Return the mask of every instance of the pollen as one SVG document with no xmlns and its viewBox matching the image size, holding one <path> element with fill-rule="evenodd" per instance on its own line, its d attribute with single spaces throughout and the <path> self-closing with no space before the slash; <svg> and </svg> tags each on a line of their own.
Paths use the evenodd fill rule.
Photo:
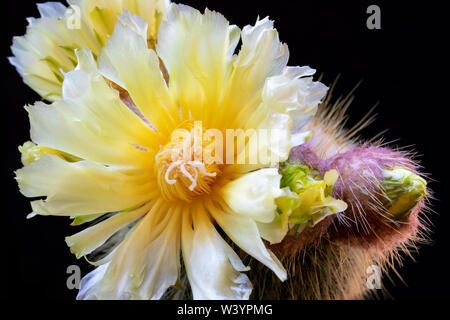
<svg viewBox="0 0 450 320">
<path fill-rule="evenodd" d="M 190 202 L 199 197 L 210 193 L 217 176 L 221 173 L 220 164 L 214 163 L 208 163 L 203 160 L 203 152 L 209 145 L 203 146 L 203 137 L 204 131 L 202 126 L 192 121 L 187 121 L 172 132 L 169 142 L 161 148 L 155 157 L 155 168 L 159 186 L 162 196 L 168 201 L 175 201 L 180 200 Z"/>
</svg>

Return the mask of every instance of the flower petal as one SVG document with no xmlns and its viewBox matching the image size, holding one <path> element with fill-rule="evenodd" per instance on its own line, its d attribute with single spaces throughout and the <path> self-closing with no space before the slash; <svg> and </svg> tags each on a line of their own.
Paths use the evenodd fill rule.
<svg viewBox="0 0 450 320">
<path fill-rule="evenodd" d="M 248 115 L 247 126 L 259 129 L 258 134 L 258 164 L 242 166 L 239 170 L 242 172 L 259 169 L 262 165 L 268 165 L 273 166 L 280 162 L 287 160 L 292 147 L 298 146 L 310 138 L 310 132 L 295 133 L 314 115 L 321 100 L 326 93 L 327 87 L 319 82 L 313 82 L 311 77 L 302 79 L 301 76 L 313 74 L 315 71 L 307 67 L 289 67 L 284 70 L 283 74 L 267 78 L 262 95 L 262 102 L 253 113 Z"/>
<path fill-rule="evenodd" d="M 123 5 L 125 9 L 143 18 L 147 22 L 149 26 L 147 32 L 147 38 L 156 40 L 159 26 L 161 21 L 167 16 L 167 12 L 170 5 L 170 0 L 123 0 Z"/>
<path fill-rule="evenodd" d="M 163 134 L 168 135 L 175 125 L 175 120 L 178 115 L 178 110 L 172 101 L 161 70 L 158 58 L 155 52 L 147 47 L 147 41 L 145 37 L 147 26 L 144 20 L 135 15 L 125 12 L 116 26 L 114 32 L 100 54 L 99 59 L 99 68 L 103 75 L 120 86 L 127 90 L 131 98 L 151 125 Z"/>
<path fill-rule="evenodd" d="M 287 224 L 283 224 L 280 217 L 278 215 L 273 222 L 269 223 L 257 223 L 258 230 L 262 238 L 266 240 L 271 244 L 280 243 L 284 238 L 287 234 L 289 230 Z"/>
<path fill-rule="evenodd" d="M 38 3 L 37 6 L 39 12 L 42 18 L 58 18 L 62 17 L 65 13 L 67 9 L 62 3 L 56 2 L 47 2 L 45 3 Z"/>
<path fill-rule="evenodd" d="M 129 175 L 124 171 L 113 167 L 109 167 L 86 161 L 82 161 L 71 163 L 65 161 L 57 156 L 47 154 L 40 159 L 16 171 L 16 176 L 21 192 L 28 197 L 38 197 L 47 196 L 46 200 L 37 200 L 32 203 L 33 211 L 38 214 L 45 215 L 60 215 L 73 216 L 120 211 L 135 207 L 149 200 L 154 192 L 154 186 L 147 175 Z"/>
<path fill-rule="evenodd" d="M 321 100 L 326 94 L 328 88 L 321 83 L 312 81 L 312 77 L 301 78 L 305 76 L 310 76 L 314 74 L 315 70 L 308 67 L 287 67 L 281 75 L 275 76 L 268 78 L 262 94 L 264 103 L 267 107 L 276 112 L 287 113 L 289 112 L 293 119 L 293 126 L 292 131 L 296 132 L 314 115 Z"/>
<path fill-rule="evenodd" d="M 169 286 L 175 285 L 178 278 L 180 245 L 180 218 L 178 209 L 170 209 L 158 202 L 152 209 L 130 232 L 128 236 L 115 251 L 111 260 L 107 263 L 86 276 L 82 283 L 77 299 L 160 299 Z"/>
<path fill-rule="evenodd" d="M 79 291 L 77 297 L 78 300 L 86 299 L 86 300 L 90 299 L 92 300 L 98 298 L 94 293 L 98 285 L 104 277 L 106 272 L 108 269 L 110 262 L 105 263 L 99 266 L 82 278 Z"/>
<path fill-rule="evenodd" d="M 180 107 L 183 118 L 187 118 L 189 113 L 196 119 L 204 119 L 207 123 L 210 116 L 214 114 L 215 108 L 218 104 L 230 59 L 230 51 L 234 51 L 237 44 L 237 37 L 239 30 L 235 27 L 230 27 L 228 21 L 220 14 L 206 9 L 203 15 L 198 11 L 188 6 L 171 4 L 166 22 L 161 23 L 158 36 L 157 51 L 168 71 L 170 76 L 170 88 Z"/>
<path fill-rule="evenodd" d="M 148 153 L 135 146 L 141 146 L 149 150 L 152 143 L 157 144 L 157 135 L 144 122 L 121 101 L 117 92 L 106 84 L 102 77 L 91 70 L 95 65 L 89 52 L 82 51 L 77 53 L 80 58 L 80 64 L 77 69 L 67 74 L 63 87 L 63 99 L 55 102 L 50 106 L 40 102 L 33 106 L 26 108 L 29 113 L 31 128 L 31 137 L 35 143 L 71 154 L 86 160 L 90 160 L 110 165 L 136 165 L 144 163 L 141 159 L 151 157 Z"/>
<path fill-rule="evenodd" d="M 261 91 L 268 77 L 281 74 L 287 63 L 289 55 L 287 46 L 279 41 L 278 33 L 273 27 L 273 22 L 266 17 L 256 22 L 255 26 L 245 26 L 241 33 L 242 43 L 240 52 L 234 61 L 232 71 L 227 79 L 220 111 L 216 118 L 217 125 L 221 123 L 224 115 L 229 114 L 233 115 L 234 124 L 226 124 L 234 128 L 252 128 L 246 124 L 249 118 L 261 102 Z"/>
<path fill-rule="evenodd" d="M 216 300 L 233 299 L 248 299 L 252 290 L 252 286 L 247 276 L 240 272 L 249 270 L 242 263 L 240 259 L 230 246 L 223 240 L 216 230 L 204 208 L 196 208 L 192 220 L 188 211 L 183 216 L 182 243 L 184 261 L 187 273 L 192 290 L 194 299 L 212 299 Z"/>
<path fill-rule="evenodd" d="M 69 4 L 80 8 L 81 15 L 90 29 L 94 32 L 101 43 L 105 44 L 108 40 L 108 36 L 112 34 L 119 14 L 126 10 L 143 18 L 150 26 L 146 38 L 151 39 L 156 35 L 161 19 L 166 15 L 170 0 L 68 0 Z"/>
<path fill-rule="evenodd" d="M 61 87 L 65 72 L 71 71 L 76 65 L 75 49 L 87 48 L 97 54 L 101 48 L 94 35 L 81 20 L 79 28 L 68 28 L 70 18 L 65 16 L 68 9 L 59 3 L 46 3 L 44 4 L 39 4 L 38 7 L 42 17 L 37 19 L 31 18 L 28 19 L 29 23 L 26 34 L 21 37 L 14 37 L 11 49 L 14 56 L 9 59 L 11 64 L 15 66 L 17 70 L 24 78 L 24 82 L 46 99 L 53 101 L 60 98 L 61 94 Z"/>
<path fill-rule="evenodd" d="M 279 260 L 270 250 L 266 248 L 261 238 L 256 222 L 252 219 L 232 212 L 232 209 L 228 207 L 225 203 L 221 204 L 221 208 L 213 204 L 211 200 L 206 203 L 209 211 L 220 226 L 230 238 L 233 242 L 250 255 L 268 267 L 277 275 L 279 279 L 283 281 L 287 279 L 287 273 Z"/>
<path fill-rule="evenodd" d="M 61 87 L 65 72 L 71 71 L 76 65 L 76 59 L 74 51 L 78 49 L 87 49 L 93 52 L 94 56 L 98 56 L 102 46 L 106 43 L 109 36 L 114 31 L 114 26 L 118 20 L 117 15 L 125 10 L 138 14 L 146 20 L 149 25 L 147 37 L 149 41 L 154 43 L 160 22 L 166 14 L 169 0 L 69 0 L 70 7 L 66 7 L 58 2 L 49 2 L 37 5 L 41 18 L 28 18 L 29 23 L 26 34 L 21 37 L 14 37 L 11 49 L 14 56 L 9 58 L 10 63 L 14 65 L 23 78 L 25 83 L 47 100 L 54 101 L 61 97 Z"/>
<path fill-rule="evenodd" d="M 135 210 L 121 212 L 76 234 L 66 238 L 66 242 L 71 249 L 71 252 L 75 254 L 77 258 L 87 255 L 99 247 L 104 243 L 115 233 L 147 213 L 151 207 L 147 204 Z"/>
<path fill-rule="evenodd" d="M 275 199 L 283 193 L 280 187 L 281 176 L 276 168 L 265 168 L 244 175 L 226 184 L 221 190 L 222 197 L 235 213 L 254 219 L 256 221 L 268 223 L 274 221 L 276 208 Z"/>
</svg>

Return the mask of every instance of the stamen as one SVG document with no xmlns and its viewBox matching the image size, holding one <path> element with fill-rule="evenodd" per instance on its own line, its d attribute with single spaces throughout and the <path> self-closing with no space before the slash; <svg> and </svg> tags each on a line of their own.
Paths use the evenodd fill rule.
<svg viewBox="0 0 450 320">
<path fill-rule="evenodd" d="M 193 161 L 189 162 L 189 164 L 194 167 L 199 168 L 201 173 L 206 176 L 213 177 L 217 176 L 216 175 L 216 172 L 211 173 L 206 171 L 205 164 L 201 162 L 197 161 Z"/>
<path fill-rule="evenodd" d="M 190 191 L 193 191 L 195 188 L 197 184 L 198 173 L 195 180 L 187 170 L 186 170 L 184 162 L 181 166 L 181 171 L 192 183 L 190 187 L 189 188 Z"/>
<path fill-rule="evenodd" d="M 166 149 L 160 152 L 161 153 L 156 154 L 155 159 L 158 166 L 159 166 L 160 162 L 159 164 L 159 159 L 163 154 L 170 153 L 179 153 L 179 150 L 175 149 Z"/>
<path fill-rule="evenodd" d="M 215 180 L 211 179 L 221 173 L 218 164 L 206 164 L 201 161 L 202 150 L 202 140 L 203 129 L 199 131 L 192 129 L 194 122 L 186 122 L 186 127 L 182 127 L 175 129 L 172 133 L 170 141 L 165 145 L 155 157 L 156 167 L 159 183 L 164 197 L 168 200 L 180 199 L 186 201 L 190 201 L 201 195 L 211 191 L 211 183 Z M 198 153 L 199 157 L 195 157 Z"/>
<path fill-rule="evenodd" d="M 172 185 L 176 183 L 177 181 L 178 180 L 169 179 L 170 172 L 176 167 L 180 165 L 183 162 L 180 160 L 178 160 L 169 165 L 169 166 L 166 171 L 165 175 L 165 179 L 167 183 Z"/>
</svg>

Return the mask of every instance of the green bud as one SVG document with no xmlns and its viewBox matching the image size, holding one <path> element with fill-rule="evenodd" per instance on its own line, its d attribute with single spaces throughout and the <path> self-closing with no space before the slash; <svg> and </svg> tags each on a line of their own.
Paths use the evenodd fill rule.
<svg viewBox="0 0 450 320">
<path fill-rule="evenodd" d="M 304 165 L 294 164 L 288 164 L 283 167 L 281 171 L 282 179 L 281 177 L 280 187 L 282 188 L 289 187 L 290 190 L 296 193 L 300 193 L 304 191 L 312 185 L 319 182 L 322 182 L 323 180 L 318 171 L 310 169 L 310 168 Z"/>
<path fill-rule="evenodd" d="M 383 170 L 383 177 L 382 188 L 386 195 L 385 201 L 384 201 L 387 208 L 395 220 L 399 220 L 407 218 L 416 206 L 427 194 L 426 188 L 427 184 L 425 180 L 407 168 L 401 167 L 393 167 L 395 168 Z"/>
<path fill-rule="evenodd" d="M 284 228 L 289 226 L 289 235 L 298 235 L 307 227 L 311 228 L 328 216 L 346 210 L 347 204 L 340 200 L 335 199 L 331 196 L 334 184 L 339 176 L 337 170 L 330 170 L 322 177 L 319 172 L 303 165 L 297 164 L 286 164 L 280 168 L 282 177 L 280 184 L 281 188 L 285 189 L 285 195 L 279 197 L 275 200 L 278 210 L 281 226 Z"/>
</svg>

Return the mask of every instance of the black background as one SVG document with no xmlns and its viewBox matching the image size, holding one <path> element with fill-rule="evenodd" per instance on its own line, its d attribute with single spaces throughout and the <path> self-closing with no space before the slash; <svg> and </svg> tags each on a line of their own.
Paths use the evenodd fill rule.
<svg viewBox="0 0 450 320">
<path fill-rule="evenodd" d="M 429 184 L 437 198 L 432 207 L 437 213 L 431 215 L 434 244 L 421 247 L 415 261 L 407 258 L 401 272 L 407 286 L 394 276 L 394 285 L 384 280 L 393 299 L 448 298 L 450 267 L 447 263 L 448 245 L 448 175 L 448 89 L 444 89 L 442 51 L 442 42 L 448 42 L 448 33 L 441 28 L 444 24 L 444 9 L 430 2 L 423 2 L 419 5 L 409 1 L 384 2 L 380 1 L 240 1 L 186 1 L 182 2 L 202 10 L 206 7 L 222 13 L 232 23 L 241 27 L 255 22 L 257 17 L 270 16 L 279 32 L 281 40 L 290 46 L 290 65 L 308 65 L 318 70 L 318 74 L 323 74 L 323 83 L 330 84 L 337 75 L 342 74 L 336 89 L 336 95 L 345 94 L 361 80 L 362 84 L 356 92 L 356 98 L 350 110 L 350 125 L 357 122 L 375 103 L 379 102 L 377 121 L 361 133 L 367 139 L 385 129 L 390 129 L 384 136 L 395 146 L 406 146 L 418 152 L 422 165 L 435 181 Z M 28 119 L 23 106 L 41 98 L 24 84 L 12 66 L 8 65 L 6 57 L 11 55 L 10 48 L 13 35 L 24 35 L 27 17 L 39 15 L 34 1 L 7 1 L 3 18 L 8 21 L 2 35 L 1 73 L 2 87 L 2 128 L 6 129 L 2 137 L 2 170 L 5 175 L 1 182 L 7 184 L 2 194 L 6 196 L 6 211 L 3 205 L 5 239 L 2 246 L 8 250 L 2 259 L 7 267 L 7 288 L 10 298 L 24 300 L 47 299 L 73 300 L 77 293 L 66 288 L 66 268 L 72 264 L 80 264 L 84 274 L 89 268 L 84 260 L 77 261 L 64 242 L 64 237 L 77 231 L 66 218 L 48 217 L 25 218 L 30 211 L 28 200 L 19 193 L 13 171 L 21 167 L 17 146 L 30 139 Z M 367 8 L 371 3 L 381 6 L 381 30 L 368 30 L 366 26 Z"/>
</svg>

